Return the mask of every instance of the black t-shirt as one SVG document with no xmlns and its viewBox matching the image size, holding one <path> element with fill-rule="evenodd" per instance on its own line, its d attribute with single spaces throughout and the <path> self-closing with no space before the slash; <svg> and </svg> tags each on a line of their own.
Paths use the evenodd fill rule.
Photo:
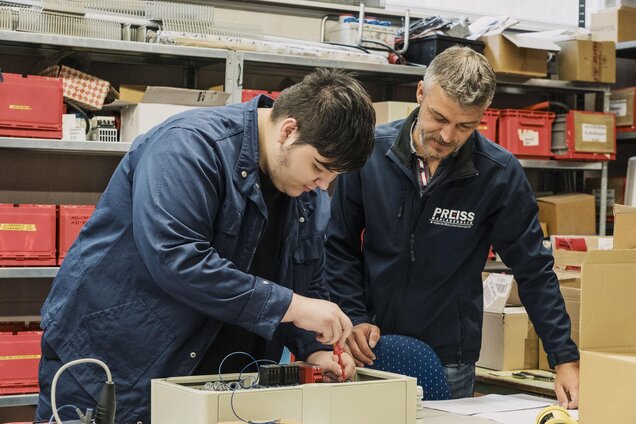
<svg viewBox="0 0 636 424">
<path fill-rule="evenodd" d="M 276 280 L 284 237 L 284 228 L 287 217 L 287 208 L 289 197 L 284 193 L 278 191 L 268 176 L 259 171 L 260 185 L 268 213 L 268 221 L 260 239 L 248 272 L 253 275 L 272 281 Z M 213 343 L 193 373 L 195 375 L 217 374 L 220 362 L 230 353 L 240 351 L 249 353 L 256 359 L 264 359 L 266 350 L 266 340 L 259 336 L 241 327 L 228 323 L 224 323 Z M 239 372 L 252 361 L 245 355 L 233 355 L 223 363 L 222 373 L 230 373 Z M 253 372 L 256 367 L 251 367 L 245 371 Z"/>
</svg>

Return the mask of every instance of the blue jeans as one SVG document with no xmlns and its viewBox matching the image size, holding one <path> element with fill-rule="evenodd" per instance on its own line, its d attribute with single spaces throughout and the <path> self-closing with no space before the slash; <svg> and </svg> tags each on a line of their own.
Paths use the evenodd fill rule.
<svg viewBox="0 0 636 424">
<path fill-rule="evenodd" d="M 451 398 L 453 399 L 469 397 L 473 397 L 475 381 L 475 363 L 471 364 L 445 364 L 443 368 L 449 387 Z"/>
</svg>

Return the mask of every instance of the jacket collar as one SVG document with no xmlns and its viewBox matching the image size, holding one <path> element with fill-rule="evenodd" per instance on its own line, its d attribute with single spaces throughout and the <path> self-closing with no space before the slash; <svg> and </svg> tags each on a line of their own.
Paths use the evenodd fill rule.
<svg viewBox="0 0 636 424">
<path fill-rule="evenodd" d="M 443 160 L 444 165 L 449 169 L 447 180 L 477 175 L 477 171 L 473 162 L 473 155 L 475 143 L 477 136 L 476 130 L 471 135 L 464 145 L 454 154 Z M 419 106 L 404 120 L 394 144 L 389 149 L 405 167 L 411 169 L 412 159 L 412 154 L 410 144 L 410 130 L 419 113 Z"/>
<path fill-rule="evenodd" d="M 260 210 L 266 210 L 263 198 L 255 187 L 259 180 L 259 146 L 258 123 L 258 114 L 257 110 L 260 106 L 269 108 L 273 106 L 274 101 L 268 97 L 263 95 L 259 95 L 243 105 L 244 109 L 243 137 L 239 155 L 235 168 L 233 176 L 234 181 L 240 192 L 259 205 Z"/>
</svg>

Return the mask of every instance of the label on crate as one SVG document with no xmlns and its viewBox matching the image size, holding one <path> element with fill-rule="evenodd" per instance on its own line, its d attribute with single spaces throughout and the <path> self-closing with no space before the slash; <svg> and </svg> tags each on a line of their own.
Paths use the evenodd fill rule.
<svg viewBox="0 0 636 424">
<path fill-rule="evenodd" d="M 582 140 L 585 142 L 598 142 L 607 143 L 607 125 L 590 124 L 582 123 Z"/>
<path fill-rule="evenodd" d="M 523 146 L 539 146 L 539 132 L 534 130 L 524 129 L 517 129 L 519 140 L 522 142 Z"/>
<path fill-rule="evenodd" d="M 610 103 L 610 112 L 616 114 L 617 117 L 625 117 L 627 114 L 627 99 L 620 99 L 618 100 L 611 100 Z"/>
<path fill-rule="evenodd" d="M 6 223 L 0 223 L 0 231 L 28 231 L 33 232 L 37 231 L 37 226 L 34 224 L 26 224 Z"/>
<path fill-rule="evenodd" d="M 20 355 L 4 356 L 0 356 L 0 361 L 7 360 L 17 360 L 36 359 L 40 359 L 41 355 L 39 354 L 31 354 L 29 355 Z"/>
</svg>

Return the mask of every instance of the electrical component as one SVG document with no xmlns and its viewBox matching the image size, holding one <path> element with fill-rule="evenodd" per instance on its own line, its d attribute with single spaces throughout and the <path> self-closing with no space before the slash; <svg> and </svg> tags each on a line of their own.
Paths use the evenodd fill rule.
<svg viewBox="0 0 636 424">
<path fill-rule="evenodd" d="M 118 142 L 118 132 L 115 123 L 115 117 L 103 116 L 95 117 L 90 119 L 90 130 L 88 134 L 88 139 L 92 141 L 113 142 Z"/>
<path fill-rule="evenodd" d="M 277 364 L 267 364 L 259 366 L 259 377 L 258 381 L 260 386 L 276 386 L 282 384 L 282 367 Z"/>
<path fill-rule="evenodd" d="M 316 365 L 305 363 L 296 363 L 298 368 L 299 376 L 299 384 L 303 384 L 322 383 L 323 381 L 322 368 Z"/>
<path fill-rule="evenodd" d="M 340 356 L 344 353 L 344 349 L 336 343 L 334 345 L 333 343 L 333 348 L 334 356 L 335 354 L 338 358 L 338 363 L 340 366 L 342 374 L 341 376 L 344 381 L 345 378 L 345 369 L 344 364 L 342 360 L 342 356 Z"/>
<path fill-rule="evenodd" d="M 281 385 L 288 386 L 293 385 L 297 385 L 299 381 L 299 373 L 298 366 L 294 364 L 287 365 L 281 365 Z"/>
</svg>

